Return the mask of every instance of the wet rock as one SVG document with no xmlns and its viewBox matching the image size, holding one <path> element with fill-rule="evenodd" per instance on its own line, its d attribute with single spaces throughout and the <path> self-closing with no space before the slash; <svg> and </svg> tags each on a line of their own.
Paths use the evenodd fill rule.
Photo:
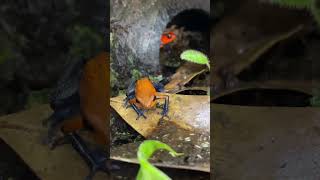
<svg viewBox="0 0 320 180">
<path fill-rule="evenodd" d="M 173 17 L 184 10 L 191 9 L 200 9 L 210 13 L 210 1 L 206 0 L 201 0 L 197 1 L 189 0 L 183 2 L 175 0 L 144 0 L 122 1 L 116 0 L 111 2 L 111 34 L 112 38 L 111 45 L 111 49 L 112 69 L 116 70 L 119 75 L 117 78 L 119 82 L 127 82 L 127 80 L 131 78 L 130 69 L 138 69 L 143 74 L 153 75 L 160 72 L 159 54 L 160 38 L 162 33 L 166 26 Z M 126 87 L 126 83 L 120 85 Z"/>
</svg>

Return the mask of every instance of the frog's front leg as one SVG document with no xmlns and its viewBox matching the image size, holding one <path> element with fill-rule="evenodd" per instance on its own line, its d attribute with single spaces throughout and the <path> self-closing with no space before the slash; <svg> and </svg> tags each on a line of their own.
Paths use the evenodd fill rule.
<svg viewBox="0 0 320 180">
<path fill-rule="evenodd" d="M 153 85 L 157 92 L 164 92 L 164 85 L 161 83 L 156 83 L 152 82 Z"/>
<path fill-rule="evenodd" d="M 89 175 L 84 179 L 87 180 L 92 180 L 96 172 L 100 171 L 105 172 L 109 174 L 111 172 L 108 172 L 114 168 L 105 166 L 109 163 L 106 162 L 109 161 L 104 151 L 99 149 L 95 150 L 89 149 L 88 145 L 84 141 L 77 133 L 73 132 L 65 134 L 70 140 L 73 147 L 80 155 L 85 161 L 87 164 L 89 168 Z"/>
<path fill-rule="evenodd" d="M 138 116 L 136 119 L 137 121 L 141 116 L 144 117 L 146 120 L 146 116 L 145 116 L 143 111 L 141 109 L 139 104 L 136 100 L 136 98 L 129 100 L 129 104 L 130 103 L 132 108 L 134 109 Z"/>
<path fill-rule="evenodd" d="M 169 95 L 161 93 L 156 93 L 156 99 L 164 99 L 165 101 L 163 108 L 163 110 L 161 114 L 163 118 L 164 117 L 167 116 L 169 109 Z"/>
<path fill-rule="evenodd" d="M 59 110 L 58 110 L 51 115 L 44 123 L 43 125 L 48 127 L 48 133 L 44 140 L 43 139 L 43 143 L 48 145 L 51 148 L 49 149 L 54 149 L 57 145 L 62 144 L 65 142 L 63 133 L 61 132 L 61 128 L 64 123 L 69 119 L 71 118 L 67 116 L 71 116 L 72 118 L 77 116 L 75 112 L 79 109 L 77 107 L 75 108 L 67 108 Z"/>
</svg>

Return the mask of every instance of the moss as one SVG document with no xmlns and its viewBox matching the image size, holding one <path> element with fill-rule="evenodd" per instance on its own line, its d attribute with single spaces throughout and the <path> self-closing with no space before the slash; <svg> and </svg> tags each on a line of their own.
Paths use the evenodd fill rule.
<svg viewBox="0 0 320 180">
<path fill-rule="evenodd" d="M 161 75 L 157 75 L 159 76 L 149 76 L 149 78 L 152 82 L 157 83 L 159 83 L 162 79 L 163 81 L 163 76 Z"/>
<path fill-rule="evenodd" d="M 309 11 L 312 14 L 318 25 L 319 27 L 320 25 L 320 10 L 319 1 L 317 0 L 270 0 L 266 2 L 278 5 L 283 7 L 299 9 L 305 9 Z"/>
<path fill-rule="evenodd" d="M 31 91 L 28 97 L 27 102 L 25 108 L 27 108 L 27 109 L 32 107 L 36 105 L 42 104 L 46 104 L 49 103 L 49 97 L 48 95 L 50 90 L 48 89 L 42 89 L 44 90 L 32 91 Z"/>
<path fill-rule="evenodd" d="M 7 61 L 7 60 L 12 59 L 15 57 L 12 43 L 5 37 L 4 36 L 0 36 L 0 43 L 1 41 L 0 48 L 0 65 Z"/>
<path fill-rule="evenodd" d="M 70 35 L 71 39 L 71 46 L 69 50 L 69 56 L 72 57 L 76 57 L 84 59 L 88 59 L 88 58 L 92 57 L 102 50 L 104 46 L 104 40 L 103 36 L 99 34 L 92 29 L 86 26 L 82 25 L 77 25 L 73 26 L 67 30 Z"/>
<path fill-rule="evenodd" d="M 117 81 L 118 73 L 116 72 L 111 68 L 110 69 L 110 84 L 111 88 L 114 88 L 116 85 Z M 112 67 L 111 65 L 110 67 Z"/>
<path fill-rule="evenodd" d="M 131 70 L 132 78 L 136 80 L 137 80 L 141 78 L 142 77 L 142 73 L 138 70 L 137 69 L 133 69 Z"/>
<path fill-rule="evenodd" d="M 126 90 L 119 90 L 118 96 L 119 95 L 125 95 L 126 94 Z"/>
<path fill-rule="evenodd" d="M 110 46 L 113 47 L 113 41 L 114 43 L 113 38 L 113 33 L 110 33 Z"/>
<path fill-rule="evenodd" d="M 12 53 L 9 49 L 5 48 L 6 49 L 1 49 L 0 54 L 0 66 L 2 64 L 9 59 L 11 59 L 13 57 L 12 54 Z"/>
<path fill-rule="evenodd" d="M 130 54 L 127 58 L 129 63 L 129 65 L 133 65 L 134 63 L 134 59 Z"/>
</svg>

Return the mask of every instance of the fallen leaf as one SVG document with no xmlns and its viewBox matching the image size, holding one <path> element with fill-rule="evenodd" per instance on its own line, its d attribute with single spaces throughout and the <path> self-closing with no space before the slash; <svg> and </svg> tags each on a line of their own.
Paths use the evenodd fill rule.
<svg viewBox="0 0 320 180">
<path fill-rule="evenodd" d="M 163 118 L 174 123 L 178 126 L 184 129 L 192 131 L 210 132 L 210 109 L 209 96 L 183 95 L 172 94 L 168 94 L 170 99 L 168 118 Z M 131 108 L 124 108 L 124 102 L 125 96 L 121 95 L 113 98 L 111 98 L 110 104 L 113 109 L 132 127 L 139 133 L 143 136 L 146 137 L 150 136 L 157 127 L 161 118 L 161 113 L 162 109 L 153 109 L 145 112 L 146 119 L 140 116 L 140 119 L 136 120 L 138 114 Z"/>
<path fill-rule="evenodd" d="M 175 93 L 183 89 L 184 85 L 188 83 L 190 81 L 195 77 L 200 74 L 206 71 L 206 69 L 204 69 L 203 65 L 200 65 L 192 63 L 186 63 L 181 66 L 181 67 L 177 69 L 176 73 L 172 75 L 171 79 L 169 83 L 165 85 L 165 91 L 169 93 Z"/>
<path fill-rule="evenodd" d="M 277 44 L 294 36 L 303 31 L 310 20 L 310 18 L 303 13 L 298 11 L 293 11 L 288 9 L 282 8 L 268 4 L 261 3 L 257 1 L 249 0 L 244 2 L 230 14 L 219 21 L 211 30 L 211 38 L 214 42 L 214 60 L 215 67 L 211 76 L 211 84 L 213 85 L 213 89 L 217 89 L 217 93 L 226 88 L 224 84 L 228 81 L 229 76 L 235 76 L 254 63 L 264 54 Z"/>
<path fill-rule="evenodd" d="M 176 124 L 171 121 L 163 121 L 148 138 L 152 140 L 157 140 L 167 144 L 178 152 L 182 152 L 185 154 L 178 158 L 174 158 L 170 156 L 165 153 L 156 153 L 150 161 L 154 164 L 161 167 L 165 167 L 177 169 L 183 169 L 199 171 L 206 172 L 210 172 L 210 133 L 205 131 L 191 131 L 183 129 Z M 119 160 L 127 162 L 133 162 L 137 163 L 136 155 L 140 142 L 132 142 L 134 143 L 124 144 L 119 146 L 113 147 L 112 146 L 110 150 L 112 159 Z"/>
<path fill-rule="evenodd" d="M 48 104 L 33 107 L 32 109 L 0 117 L 0 137 L 15 150 L 15 151 L 28 165 L 32 169 L 33 169 L 40 179 L 52 180 L 61 179 L 82 179 L 88 175 L 88 169 L 87 165 L 75 150 L 70 145 L 63 145 L 51 151 L 47 145 L 43 145 L 41 141 L 47 132 L 46 128 L 42 126 L 42 121 L 49 116 L 52 112 Z M 98 173 L 95 177 L 95 179 L 108 179 L 109 175 L 102 173 Z"/>
</svg>

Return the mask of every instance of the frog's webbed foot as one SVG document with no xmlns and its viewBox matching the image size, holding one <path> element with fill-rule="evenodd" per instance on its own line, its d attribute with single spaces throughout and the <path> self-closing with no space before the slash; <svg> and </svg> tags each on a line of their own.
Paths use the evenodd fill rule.
<svg viewBox="0 0 320 180">
<path fill-rule="evenodd" d="M 129 106 L 129 99 L 126 97 L 124 100 L 124 107 L 127 109 Z"/>
<path fill-rule="evenodd" d="M 70 143 L 68 139 L 69 138 L 66 138 L 62 131 L 61 132 L 60 128 L 54 127 L 49 127 L 48 130 L 48 134 L 42 141 L 43 144 L 48 145 L 51 150 L 55 149 L 56 147 L 61 145 Z"/>
<path fill-rule="evenodd" d="M 138 116 L 136 119 L 137 121 L 141 116 L 144 117 L 146 120 L 146 116 L 144 115 L 144 111 L 138 108 L 135 104 L 131 104 L 132 108 L 134 109 Z"/>
<path fill-rule="evenodd" d="M 169 105 L 169 96 L 164 94 L 158 94 L 157 96 L 156 94 L 156 99 L 165 99 L 165 102 L 162 108 L 163 110 L 161 113 L 162 117 L 161 119 L 165 118 L 163 117 L 168 117 Z"/>
<path fill-rule="evenodd" d="M 115 170 L 119 169 L 119 167 L 111 165 L 107 156 L 106 152 L 100 149 L 101 150 L 91 150 L 79 135 L 73 132 L 66 135 L 70 140 L 73 147 L 80 155 L 85 161 L 89 167 L 89 175 L 84 179 L 88 180 L 92 180 L 92 179 L 96 173 L 96 172 L 101 171 L 109 174 L 111 170 Z"/>
<path fill-rule="evenodd" d="M 62 122 L 57 121 L 59 120 L 54 119 L 54 117 L 49 117 L 44 124 L 45 125 L 49 128 L 48 129 L 47 135 L 42 141 L 42 143 L 48 145 L 50 149 L 54 149 L 57 145 L 62 144 L 64 144 L 66 140 L 65 139 L 64 134 L 60 131 L 62 124 Z"/>
<path fill-rule="evenodd" d="M 66 109 L 66 110 L 54 112 L 49 118 L 44 120 L 43 123 L 44 126 L 47 126 L 48 130 L 47 135 L 43 140 L 43 144 L 49 145 L 50 149 L 54 149 L 56 146 L 68 143 L 68 141 L 65 137 L 65 136 L 61 130 L 61 128 L 66 119 L 67 115 L 71 114 L 75 114 L 74 113 L 73 111 L 70 111 L 74 109 Z"/>
</svg>

